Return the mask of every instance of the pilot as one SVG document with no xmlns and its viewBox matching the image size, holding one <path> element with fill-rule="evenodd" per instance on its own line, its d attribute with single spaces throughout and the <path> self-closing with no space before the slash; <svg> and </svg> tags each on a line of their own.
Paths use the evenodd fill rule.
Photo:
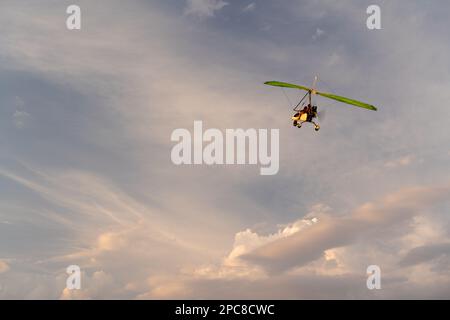
<svg viewBox="0 0 450 320">
<path fill-rule="evenodd" d="M 306 109 L 307 117 L 307 121 L 310 122 L 312 121 L 313 115 L 313 110 L 310 104 L 309 103 Z"/>
</svg>

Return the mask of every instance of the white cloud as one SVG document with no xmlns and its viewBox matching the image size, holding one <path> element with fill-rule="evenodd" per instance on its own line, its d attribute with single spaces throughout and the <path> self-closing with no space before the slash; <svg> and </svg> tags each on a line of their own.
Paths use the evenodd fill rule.
<svg viewBox="0 0 450 320">
<path fill-rule="evenodd" d="M 243 277 L 249 279 L 257 279 L 265 276 L 265 272 L 261 269 L 240 258 L 263 246 L 288 237 L 299 232 L 313 225 L 319 221 L 317 217 L 312 217 L 298 220 L 285 226 L 280 226 L 277 232 L 266 235 L 261 235 L 249 229 L 236 233 L 232 250 L 223 260 L 219 266 L 209 265 L 205 265 L 197 269 L 192 273 L 197 277 L 212 279 L 218 279 L 223 278 L 227 279 Z"/>
<path fill-rule="evenodd" d="M 103 296 L 110 294 L 114 291 L 118 289 L 113 276 L 103 271 L 96 271 L 91 275 L 87 275 L 84 271 L 81 275 L 81 290 L 69 290 L 68 288 L 64 288 L 59 299 L 62 300 L 79 300 L 98 299 Z"/>
<path fill-rule="evenodd" d="M 436 238 L 419 226 L 410 228 L 410 220 L 420 218 L 416 223 L 424 225 L 424 217 L 419 214 L 435 205 L 443 204 L 449 197 L 450 187 L 420 187 L 401 190 L 378 201 L 365 204 L 357 208 L 348 216 L 338 217 L 327 208 L 326 212 L 318 210 L 319 220 L 310 218 L 302 219 L 281 228 L 276 232 L 268 235 L 261 235 L 248 229 L 236 234 L 235 241 L 232 249 L 219 266 L 209 265 L 182 272 L 176 276 L 168 277 L 151 277 L 148 282 L 151 290 L 138 296 L 143 299 L 166 298 L 188 298 L 201 299 L 210 296 L 226 299 L 236 299 L 257 298 L 261 299 L 296 298 L 337 299 L 367 298 L 371 299 L 401 297 L 407 298 L 448 296 L 449 290 L 444 288 L 450 284 L 450 273 L 441 271 L 448 269 L 449 259 L 439 259 L 431 268 L 418 265 L 413 268 L 409 264 L 430 260 L 434 261 L 441 256 L 448 257 L 449 251 L 449 242 L 441 243 L 415 248 L 415 241 L 407 245 L 403 242 L 425 235 L 425 241 L 431 241 Z M 372 292 L 365 289 L 366 269 L 369 264 L 377 264 L 382 266 L 384 291 Z M 268 266 L 284 266 L 273 273 L 264 272 Z M 449 239 L 448 234 L 442 233 L 438 238 Z M 407 254 L 399 254 L 400 248 L 406 249 Z M 268 288 L 284 288 L 281 290 L 272 290 Z M 238 284 L 240 290 L 234 290 Z M 257 256 L 261 259 L 253 259 Z"/>
<path fill-rule="evenodd" d="M 254 11 L 256 7 L 256 4 L 253 2 L 249 4 L 242 9 L 242 13 L 243 11 L 244 13 Z"/>
<path fill-rule="evenodd" d="M 186 7 L 184 13 L 187 15 L 194 15 L 200 17 L 213 17 L 215 14 L 215 12 L 220 10 L 228 4 L 228 3 L 221 0 L 187 0 Z"/>
<path fill-rule="evenodd" d="M 426 187 L 406 188 L 386 196 L 379 201 L 367 203 L 357 208 L 348 216 L 338 218 L 330 215 L 326 219 L 322 217 L 321 222 L 306 230 L 262 246 L 243 256 L 244 259 L 265 267 L 269 270 L 282 271 L 298 266 L 304 266 L 322 257 L 326 250 L 348 246 L 360 241 L 360 237 L 367 238 L 374 234 L 379 234 L 380 231 L 386 232 L 393 226 L 397 226 L 419 214 L 425 209 L 437 204 L 446 203 L 450 198 L 450 187 L 446 186 L 438 187 Z"/>
<path fill-rule="evenodd" d="M 318 27 L 312 37 L 313 40 L 317 40 L 318 39 L 325 34 L 325 31 L 319 28 Z"/>
</svg>

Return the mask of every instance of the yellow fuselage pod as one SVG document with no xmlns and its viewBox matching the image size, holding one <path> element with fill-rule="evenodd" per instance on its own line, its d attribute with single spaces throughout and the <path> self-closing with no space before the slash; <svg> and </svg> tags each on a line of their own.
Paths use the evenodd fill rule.
<svg viewBox="0 0 450 320">
<path fill-rule="evenodd" d="M 300 120 L 303 121 L 307 121 L 308 117 L 308 114 L 306 113 L 304 113 L 300 115 Z"/>
<path fill-rule="evenodd" d="M 301 114 L 297 116 L 293 116 L 291 119 L 295 121 L 307 121 L 308 115 L 307 113 L 302 113 L 304 114 Z"/>
</svg>

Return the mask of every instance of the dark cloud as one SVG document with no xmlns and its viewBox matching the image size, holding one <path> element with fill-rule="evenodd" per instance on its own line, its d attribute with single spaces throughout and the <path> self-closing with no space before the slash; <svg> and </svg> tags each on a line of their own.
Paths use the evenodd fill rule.
<svg viewBox="0 0 450 320">
<path fill-rule="evenodd" d="M 417 265 L 423 263 L 429 262 L 433 260 L 437 259 L 443 256 L 450 256 L 450 243 L 442 243 L 438 244 L 427 245 L 418 247 L 411 250 L 404 256 L 400 262 L 399 261 L 400 266 L 407 267 Z M 449 271 L 450 269 L 450 265 L 447 265 Z"/>
</svg>

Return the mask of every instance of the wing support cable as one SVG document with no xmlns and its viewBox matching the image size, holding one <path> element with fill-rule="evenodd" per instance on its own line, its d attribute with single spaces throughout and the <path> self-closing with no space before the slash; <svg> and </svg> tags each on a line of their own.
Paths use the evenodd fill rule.
<svg viewBox="0 0 450 320">
<path fill-rule="evenodd" d="M 311 92 L 307 92 L 297 105 L 294 107 L 293 111 L 299 111 L 301 110 L 297 109 L 302 103 L 305 99 L 310 93 Z"/>
</svg>

